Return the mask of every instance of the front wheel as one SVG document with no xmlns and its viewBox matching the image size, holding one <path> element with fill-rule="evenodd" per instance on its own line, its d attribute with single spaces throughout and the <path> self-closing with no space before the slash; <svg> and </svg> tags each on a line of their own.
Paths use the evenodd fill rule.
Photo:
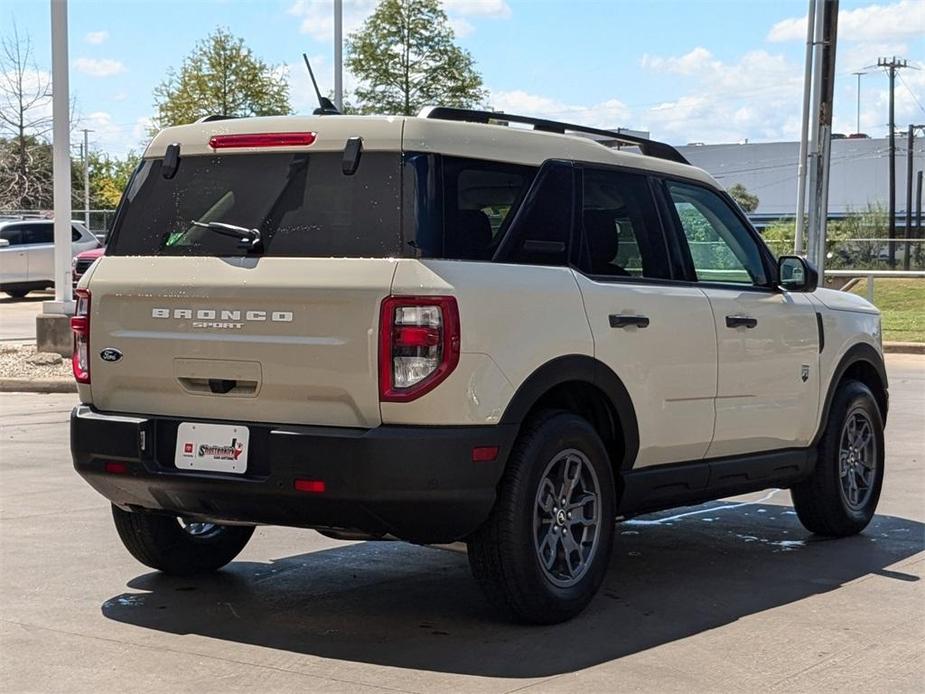
<svg viewBox="0 0 925 694">
<path fill-rule="evenodd" d="M 884 470 L 884 448 L 883 421 L 877 402 L 868 387 L 861 382 L 851 380 L 839 385 L 832 402 L 825 430 L 818 446 L 816 466 L 811 476 L 794 486 L 791 491 L 794 507 L 799 519 L 806 529 L 821 535 L 840 537 L 856 534 L 866 527 L 874 515 L 882 487 Z"/>
<path fill-rule="evenodd" d="M 235 558 L 248 542 L 255 529 L 251 526 L 227 526 L 205 522 L 190 521 L 180 518 L 141 511 L 126 512 L 113 505 L 112 510 L 115 526 L 122 542 L 135 559 L 147 566 L 168 574 L 183 576 L 214 571 L 222 567 Z"/>
<path fill-rule="evenodd" d="M 610 557 L 615 517 L 613 480 L 609 459 L 600 437 L 587 421 L 568 412 L 546 411 L 526 425 L 507 464 L 497 501 L 488 520 L 469 540 L 469 559 L 472 572 L 489 601 L 504 613 L 521 621 L 544 624 L 558 623 L 574 617 L 587 606 L 604 579 Z"/>
</svg>

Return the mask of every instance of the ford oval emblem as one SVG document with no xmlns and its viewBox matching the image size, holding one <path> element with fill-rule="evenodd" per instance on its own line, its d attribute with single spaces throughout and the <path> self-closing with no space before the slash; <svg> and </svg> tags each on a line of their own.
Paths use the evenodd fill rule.
<svg viewBox="0 0 925 694">
<path fill-rule="evenodd" d="M 100 353 L 100 357 L 103 361 L 110 362 L 116 362 L 120 360 L 124 356 L 120 350 L 113 348 L 104 348 Z"/>
</svg>

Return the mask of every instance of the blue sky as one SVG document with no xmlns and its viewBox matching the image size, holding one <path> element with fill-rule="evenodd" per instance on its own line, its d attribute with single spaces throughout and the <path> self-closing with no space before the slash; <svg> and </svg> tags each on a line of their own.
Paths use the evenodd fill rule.
<svg viewBox="0 0 925 694">
<path fill-rule="evenodd" d="M 640 128 L 671 143 L 796 140 L 799 128 L 806 2 L 802 0 L 660 0 L 643 2 L 576 0 L 443 0 L 461 44 L 473 54 L 495 108 L 600 126 Z M 300 57 L 304 50 L 312 59 L 324 90 L 332 84 L 331 0 L 121 0 L 70 0 L 71 89 L 83 127 L 90 127 L 93 147 L 118 154 L 144 146 L 147 121 L 152 112 L 152 92 L 171 66 L 178 67 L 197 41 L 221 24 L 240 36 L 265 62 L 289 67 L 294 108 L 306 113 L 315 105 Z M 925 0 L 901 0 L 877 3 L 841 0 L 837 69 L 835 131 L 855 131 L 856 79 L 851 73 L 875 62 L 878 56 L 897 54 L 925 68 Z M 12 20 L 32 38 L 39 71 L 50 71 L 49 8 L 47 0 L 4 0 L 0 6 L 0 34 L 6 34 Z M 886 134 L 887 78 L 876 70 L 862 78 L 861 130 L 877 137 Z M 904 71 L 896 89 L 896 123 L 925 122 L 925 69 Z M 355 29 L 375 6 L 375 0 L 344 0 L 346 29 Z"/>
</svg>

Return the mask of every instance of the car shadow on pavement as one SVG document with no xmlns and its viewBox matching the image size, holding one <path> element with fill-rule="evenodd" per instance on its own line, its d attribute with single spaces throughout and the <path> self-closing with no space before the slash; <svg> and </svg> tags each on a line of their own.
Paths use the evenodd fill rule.
<svg viewBox="0 0 925 694">
<path fill-rule="evenodd" d="M 520 678 L 549 676 L 579 670 L 715 628 L 753 614 L 838 589 L 846 583 L 872 574 L 902 582 L 920 579 L 890 566 L 925 549 L 925 524 L 901 518 L 878 515 L 862 535 L 839 540 L 820 538 L 803 531 L 790 507 L 765 504 L 731 505 L 717 502 L 680 513 L 648 516 L 618 525 L 612 561 L 604 585 L 587 610 L 569 623 L 545 627 L 514 625 L 500 620 L 483 598 L 469 573 L 465 555 L 398 543 L 364 543 L 277 559 L 268 563 L 236 562 L 213 576 L 182 579 L 149 572 L 129 581 L 130 590 L 106 601 L 101 608 L 107 619 L 173 634 L 189 634 L 340 660 L 468 675 Z"/>
</svg>

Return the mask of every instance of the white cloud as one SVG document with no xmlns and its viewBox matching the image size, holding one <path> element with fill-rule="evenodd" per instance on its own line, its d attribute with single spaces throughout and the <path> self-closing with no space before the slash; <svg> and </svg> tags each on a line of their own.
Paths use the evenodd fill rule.
<svg viewBox="0 0 925 694">
<path fill-rule="evenodd" d="M 512 14 L 511 9 L 505 0 L 443 0 L 443 4 L 447 13 L 463 16 L 473 16 L 508 19 Z"/>
<path fill-rule="evenodd" d="M 624 103 L 616 99 L 611 99 L 588 107 L 577 105 L 567 104 L 558 100 L 517 90 L 509 91 L 499 90 L 491 92 L 489 102 L 491 108 L 506 112 L 565 121 L 575 121 L 583 125 L 604 128 L 627 127 L 627 120 L 630 115 L 630 110 Z"/>
<path fill-rule="evenodd" d="M 456 36 L 464 38 L 470 36 L 475 30 L 474 24 L 462 17 L 450 17 L 449 20 L 450 25 Z"/>
<path fill-rule="evenodd" d="M 333 4 L 327 0 L 297 0 L 288 10 L 289 14 L 301 19 L 300 32 L 308 35 L 318 40 L 333 41 Z M 345 0 L 343 4 L 343 30 L 345 36 L 357 30 L 366 18 L 375 8 L 377 0 Z"/>
<path fill-rule="evenodd" d="M 851 10 L 843 10 L 839 12 L 838 25 L 838 41 L 887 41 L 925 35 L 925 4 L 920 0 L 902 0 L 892 4 L 873 4 Z M 805 41 L 807 26 L 807 16 L 785 19 L 773 25 L 767 36 L 769 42 Z"/>
<path fill-rule="evenodd" d="M 105 42 L 109 37 L 109 32 L 104 30 L 102 31 L 89 32 L 84 37 L 85 42 L 92 45 L 99 45 Z"/>
<path fill-rule="evenodd" d="M 124 123 L 115 121 L 111 113 L 104 111 L 95 111 L 80 119 L 79 127 L 91 130 L 89 136 L 91 150 L 101 151 L 118 156 L 123 156 L 131 150 L 139 151 L 143 149 L 150 140 L 149 130 L 153 121 L 147 116 L 139 117 L 132 121 Z"/>
<path fill-rule="evenodd" d="M 451 25 L 458 36 L 464 37 L 470 35 L 474 30 L 474 25 L 466 17 L 485 19 L 505 19 L 511 17 L 511 9 L 505 0 L 443 0 L 444 8 L 450 19 Z M 288 14 L 301 19 L 300 32 L 309 35 L 318 40 L 333 41 L 333 7 L 330 0 L 296 0 L 288 10 Z M 343 0 L 343 29 L 345 36 L 359 29 L 365 20 L 376 8 L 379 0 Z"/>
<path fill-rule="evenodd" d="M 78 71 L 93 77 L 107 77 L 126 72 L 126 67 L 120 61 L 112 59 L 97 59 L 80 57 L 75 62 L 75 66 Z"/>
</svg>

